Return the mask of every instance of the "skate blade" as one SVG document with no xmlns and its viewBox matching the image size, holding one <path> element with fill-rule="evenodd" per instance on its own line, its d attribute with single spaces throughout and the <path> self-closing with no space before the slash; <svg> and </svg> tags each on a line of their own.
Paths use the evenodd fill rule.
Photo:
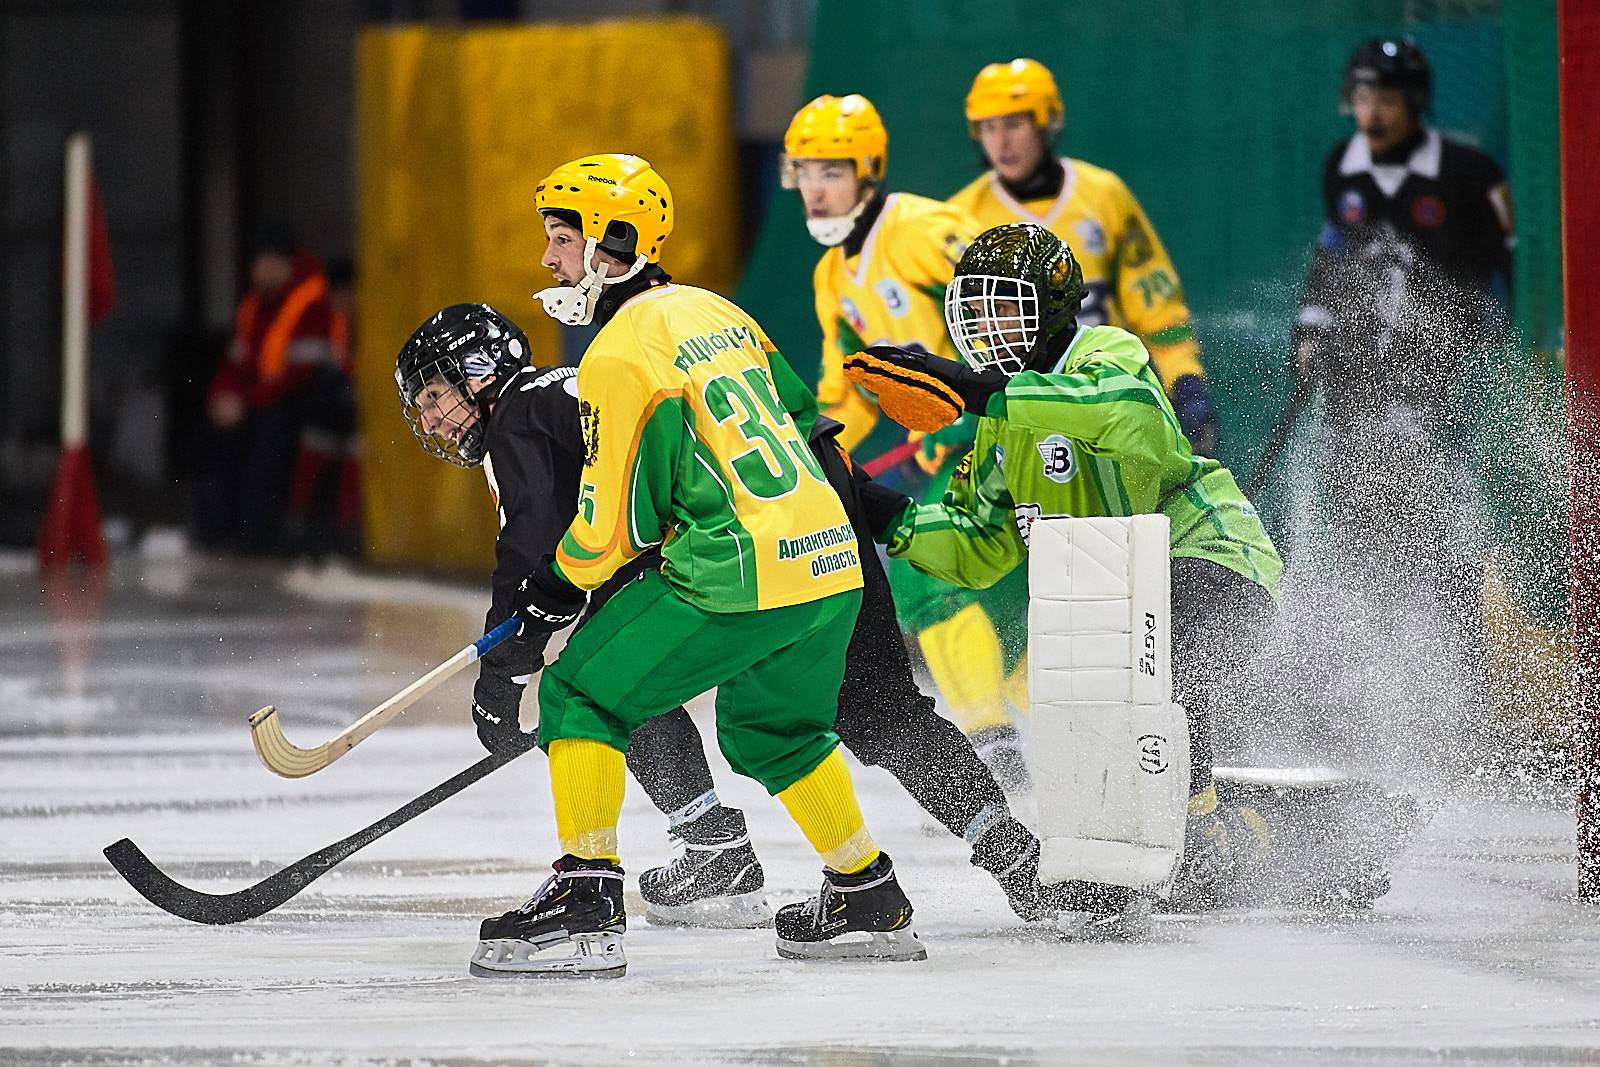
<svg viewBox="0 0 1600 1067">
<path fill-rule="evenodd" d="M 543 948 L 526 941 L 511 939 L 480 940 L 469 965 L 469 973 L 474 977 L 498 978 L 620 978 L 627 972 L 621 933 L 583 933 Z M 573 950 L 567 955 L 558 954 L 564 946 Z"/>
<path fill-rule="evenodd" d="M 683 905 L 667 905 L 647 903 L 645 918 L 648 923 L 661 926 L 724 929 L 751 929 L 772 927 L 773 912 L 762 889 L 747 893 L 713 897 Z"/>
<path fill-rule="evenodd" d="M 885 932 L 852 932 L 832 940 L 816 942 L 798 942 L 778 938 L 777 949 L 780 956 L 787 959 L 808 960 L 839 960 L 862 959 L 892 961 L 921 961 L 927 958 L 926 950 L 915 931 L 909 926 L 898 930 Z"/>
<path fill-rule="evenodd" d="M 1121 912 L 1114 913 L 1069 911 L 1057 912 L 1051 922 L 1059 935 L 1066 940 L 1085 943 L 1138 941 L 1147 939 L 1151 933 L 1153 924 L 1149 902 L 1147 901 Z"/>
</svg>

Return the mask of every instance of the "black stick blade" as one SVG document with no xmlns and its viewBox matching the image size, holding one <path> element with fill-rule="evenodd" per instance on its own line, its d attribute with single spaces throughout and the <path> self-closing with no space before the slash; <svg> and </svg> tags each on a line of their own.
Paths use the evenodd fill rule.
<svg viewBox="0 0 1600 1067">
<path fill-rule="evenodd" d="M 217 925 L 231 924 L 258 917 L 280 906 L 345 858 L 524 753 L 520 751 L 487 756 L 372 824 L 288 866 L 248 888 L 227 894 L 209 894 L 181 885 L 164 873 L 127 837 L 103 849 L 106 858 L 130 886 L 158 908 L 192 922 Z"/>
<path fill-rule="evenodd" d="M 300 891 L 306 881 L 297 866 L 292 866 L 245 890 L 221 895 L 204 893 L 179 884 L 158 868 L 131 839 L 123 838 L 104 849 L 104 854 L 125 881 L 150 902 L 168 913 L 196 923 L 220 925 L 236 923 L 259 916 L 279 906 Z"/>
</svg>

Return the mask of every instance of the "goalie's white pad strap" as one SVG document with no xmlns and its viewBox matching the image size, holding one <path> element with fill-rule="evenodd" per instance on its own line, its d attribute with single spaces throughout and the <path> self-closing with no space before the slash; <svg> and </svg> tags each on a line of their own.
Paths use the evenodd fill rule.
<svg viewBox="0 0 1600 1067">
<path fill-rule="evenodd" d="M 1165 516 L 1038 519 L 1030 532 L 1029 691 L 1033 709 L 1029 750 L 1039 808 L 1042 880 L 1057 881 L 1070 878 L 1164 891 L 1181 859 L 1189 784 L 1187 721 L 1182 708 L 1171 702 L 1169 525 Z"/>
</svg>

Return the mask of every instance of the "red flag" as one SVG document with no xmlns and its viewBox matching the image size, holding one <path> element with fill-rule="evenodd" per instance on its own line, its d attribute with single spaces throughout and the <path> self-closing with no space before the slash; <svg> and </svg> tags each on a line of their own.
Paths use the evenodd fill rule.
<svg viewBox="0 0 1600 1067">
<path fill-rule="evenodd" d="M 42 570 L 69 564 L 75 557 L 91 568 L 104 565 L 107 555 L 101 525 L 101 517 L 92 463 L 87 447 L 81 443 L 64 446 L 59 457 L 52 496 L 38 537 L 38 560 Z"/>
<path fill-rule="evenodd" d="M 91 323 L 97 323 L 107 316 L 112 309 L 115 298 L 115 278 L 110 254 L 108 226 L 96 180 L 91 173 L 89 181 L 88 205 L 89 209 L 88 260 L 88 315 Z"/>
</svg>

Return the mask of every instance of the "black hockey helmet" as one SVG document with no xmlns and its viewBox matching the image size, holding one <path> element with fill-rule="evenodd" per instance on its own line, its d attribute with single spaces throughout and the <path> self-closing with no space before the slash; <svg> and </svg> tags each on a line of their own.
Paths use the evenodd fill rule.
<svg viewBox="0 0 1600 1067">
<path fill-rule="evenodd" d="M 992 228 L 979 235 L 963 253 L 945 295 L 945 321 L 951 338 L 967 362 L 977 368 L 994 367 L 1013 373 L 1019 372 L 1058 337 L 1073 330 L 1084 293 L 1082 269 L 1067 244 L 1045 227 L 1031 223 L 1013 223 Z"/>
<path fill-rule="evenodd" d="M 1402 89 L 1414 115 L 1421 116 L 1431 105 L 1432 76 L 1431 68 L 1424 54 L 1412 39 L 1408 38 L 1372 38 L 1358 46 L 1347 62 L 1341 92 L 1341 107 L 1347 114 L 1351 108 L 1354 89 L 1359 85 Z"/>
<path fill-rule="evenodd" d="M 522 329 L 487 304 L 457 304 L 441 309 L 416 329 L 398 354 L 395 377 L 405 417 L 425 451 L 462 467 L 481 465 L 484 454 L 484 429 L 490 406 L 507 380 L 528 365 L 529 345 Z M 474 388 L 468 383 L 487 379 L 491 384 Z"/>
</svg>

